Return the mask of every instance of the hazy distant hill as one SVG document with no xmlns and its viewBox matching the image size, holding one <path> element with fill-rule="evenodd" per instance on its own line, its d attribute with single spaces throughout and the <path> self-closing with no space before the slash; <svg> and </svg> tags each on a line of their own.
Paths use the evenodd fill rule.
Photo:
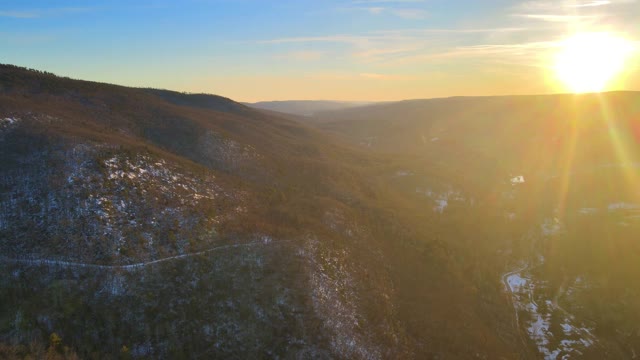
<svg viewBox="0 0 640 360">
<path fill-rule="evenodd" d="M 372 104 L 369 102 L 344 102 L 338 101 L 304 100 L 292 100 L 290 101 L 270 101 L 251 103 L 246 103 L 246 105 L 259 109 L 268 110 L 291 114 L 308 117 L 316 114 L 320 112 L 344 109 Z"/>
<path fill-rule="evenodd" d="M 481 97 L 461 97 L 425 100 L 413 100 L 327 112 L 317 115 L 322 128 L 338 133 L 372 151 L 431 156 L 457 164 L 486 166 L 486 161 L 496 160 L 496 165 L 516 171 L 530 171 L 544 165 L 550 172 L 563 164 L 551 161 L 545 165 L 539 162 L 556 158 L 564 151 L 573 151 L 574 166 L 587 162 L 601 163 L 618 161 L 622 153 L 632 162 L 639 161 L 640 130 L 638 123 L 640 92 L 614 92 L 600 94 Z"/>
</svg>

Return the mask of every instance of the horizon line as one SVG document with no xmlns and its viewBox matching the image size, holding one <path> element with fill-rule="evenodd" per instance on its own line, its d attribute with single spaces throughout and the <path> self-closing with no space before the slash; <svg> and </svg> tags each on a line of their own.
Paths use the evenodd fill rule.
<svg viewBox="0 0 640 360">
<path fill-rule="evenodd" d="M 204 95 L 221 97 L 240 104 L 252 104 L 270 102 L 332 102 L 355 103 L 367 103 L 362 105 L 364 106 L 385 103 L 392 103 L 408 101 L 433 100 L 441 99 L 464 98 L 499 97 L 518 97 L 541 96 L 548 96 L 571 95 L 575 96 L 596 95 L 623 92 L 640 92 L 640 89 L 636 90 L 628 89 L 620 89 L 595 92 L 586 92 L 582 93 L 564 92 L 533 93 L 529 94 L 491 94 L 487 95 L 471 94 L 454 95 L 444 96 L 407 98 L 391 100 L 349 100 L 327 99 L 299 99 L 292 98 L 288 99 L 256 100 L 249 101 L 236 99 L 220 94 L 203 91 L 186 91 L 174 89 L 153 87 L 141 85 L 135 86 L 81 78 L 76 78 L 66 75 L 62 75 L 46 70 L 31 68 L 25 66 L 7 63 L 0 63 L 1 66 L 13 67 L 28 71 L 40 72 L 63 79 L 69 79 L 75 81 L 91 82 L 106 85 L 116 86 L 133 89 L 167 91 L 189 95 Z"/>
</svg>

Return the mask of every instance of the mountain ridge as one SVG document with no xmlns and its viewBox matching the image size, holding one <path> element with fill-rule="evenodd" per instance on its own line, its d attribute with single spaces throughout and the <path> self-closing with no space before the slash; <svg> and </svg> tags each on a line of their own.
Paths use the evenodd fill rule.
<svg viewBox="0 0 640 360">
<path fill-rule="evenodd" d="M 102 357 L 114 357 L 125 344 L 134 357 L 170 357 L 196 353 L 225 357 L 235 354 L 251 357 L 261 355 L 368 358 L 412 352 L 387 300 L 382 295 L 391 292 L 385 273 L 379 274 L 365 287 L 349 279 L 381 259 L 363 250 L 362 232 L 354 230 L 357 223 L 367 221 L 354 206 L 370 185 L 354 176 L 352 161 L 362 156 L 306 125 L 253 110 L 221 98 L 127 88 L 66 79 L 5 65 L 0 68 L 0 150 L 3 154 L 0 178 L 0 248 L 4 257 L 35 259 L 33 263 L 1 262 L 3 318 L 25 320 L 3 322 L 0 340 L 22 345 L 56 332 L 84 358 L 95 352 Z M 126 266 L 143 262 L 154 264 L 134 274 L 104 273 L 104 266 Z M 100 264 L 99 268 L 65 268 L 67 262 Z M 353 319 L 370 328 L 366 335 L 354 329 Z M 153 310 L 160 306 L 172 311 L 158 318 Z M 257 242 L 263 246 L 241 247 L 233 244 Z M 118 319 L 112 317 L 116 308 L 127 309 Z M 93 327 L 85 319 L 94 319 L 103 326 Z M 363 305 L 354 301 L 359 297 L 371 299 Z M 201 315 L 184 321 L 197 308 Z M 396 343 L 395 347 L 380 347 L 383 342 Z M 239 317 L 235 307 L 246 309 Z M 374 322 L 375 313 L 385 315 Z M 215 247 L 225 251 L 206 252 Z"/>
</svg>

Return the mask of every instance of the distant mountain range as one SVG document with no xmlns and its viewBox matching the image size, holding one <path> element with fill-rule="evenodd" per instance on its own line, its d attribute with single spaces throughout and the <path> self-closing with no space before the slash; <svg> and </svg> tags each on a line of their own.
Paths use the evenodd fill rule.
<svg viewBox="0 0 640 360">
<path fill-rule="evenodd" d="M 255 108 L 308 117 L 310 117 L 322 112 L 338 110 L 369 105 L 374 103 L 372 102 L 352 102 L 334 101 L 312 100 L 292 100 L 288 101 L 270 101 L 251 103 L 245 103 L 245 105 Z"/>
<path fill-rule="evenodd" d="M 640 231 L 640 92 L 567 95 L 450 98 L 375 104 L 325 102 L 283 102 L 263 111 L 220 96 L 134 88 L 70 79 L 10 65 L 0 65 L 0 358 L 42 358 L 52 353 L 70 358 L 195 358 L 442 359 L 632 358 L 640 349 L 639 323 Z"/>
</svg>

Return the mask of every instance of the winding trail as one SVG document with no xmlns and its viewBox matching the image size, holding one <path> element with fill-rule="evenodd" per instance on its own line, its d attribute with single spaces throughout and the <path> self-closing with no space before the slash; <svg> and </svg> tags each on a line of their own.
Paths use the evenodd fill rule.
<svg viewBox="0 0 640 360">
<path fill-rule="evenodd" d="M 173 256 L 150 261 L 124 265 L 105 265 L 84 263 L 45 259 L 16 259 L 4 257 L 0 257 L 0 261 L 9 263 L 45 266 L 54 266 L 70 268 L 78 268 L 102 270 L 118 270 L 135 271 L 151 265 L 197 256 L 217 251 L 234 248 L 247 247 L 262 245 L 278 244 L 291 242 L 293 240 L 281 240 L 279 241 L 258 241 L 246 243 L 224 245 L 215 247 L 197 252 Z"/>
</svg>

